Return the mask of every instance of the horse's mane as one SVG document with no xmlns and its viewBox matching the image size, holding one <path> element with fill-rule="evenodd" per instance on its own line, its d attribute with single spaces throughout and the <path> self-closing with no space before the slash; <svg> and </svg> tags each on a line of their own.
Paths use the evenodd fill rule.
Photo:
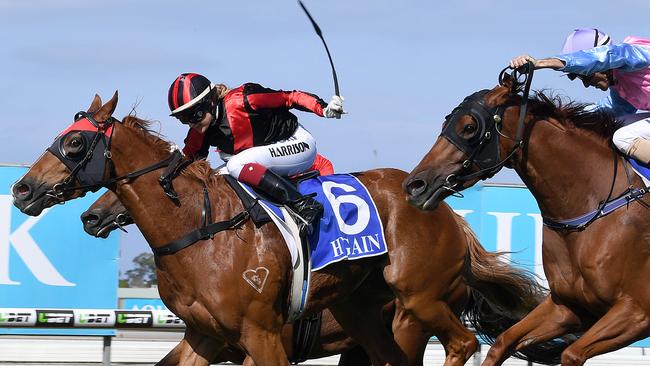
<svg viewBox="0 0 650 366">
<path fill-rule="evenodd" d="M 145 120 L 137 117 L 133 113 L 123 118 L 122 123 L 123 125 L 132 129 L 152 142 L 155 147 L 162 150 L 168 151 L 172 150 L 173 144 L 163 139 L 159 133 L 151 129 L 152 121 Z M 196 160 L 182 170 L 181 175 L 197 179 L 202 182 L 209 183 L 215 179 L 217 175 L 206 160 Z"/>
<path fill-rule="evenodd" d="M 605 139 L 609 140 L 616 129 L 620 127 L 621 122 L 612 114 L 598 109 L 590 110 L 588 103 L 582 103 L 565 99 L 558 95 L 546 94 L 542 91 L 536 91 L 534 96 L 529 99 L 529 112 L 535 116 L 546 117 L 552 117 L 558 120 L 562 124 L 569 127 L 575 127 L 595 134 Z"/>
</svg>

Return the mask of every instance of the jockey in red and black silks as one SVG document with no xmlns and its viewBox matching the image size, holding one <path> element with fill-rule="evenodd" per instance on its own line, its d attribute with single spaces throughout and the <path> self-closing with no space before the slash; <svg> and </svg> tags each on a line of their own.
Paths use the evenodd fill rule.
<svg viewBox="0 0 650 366">
<path fill-rule="evenodd" d="M 273 90 L 254 83 L 247 83 L 231 90 L 221 84 L 213 84 L 201 74 L 185 73 L 176 78 L 169 89 L 168 98 L 171 115 L 190 126 L 183 151 L 191 159 L 206 158 L 211 146 L 217 147 L 230 175 L 243 182 L 263 191 L 274 200 L 291 208 L 305 221 L 304 228 L 310 228 L 310 224 L 321 214 L 322 206 L 311 197 L 302 196 L 285 178 L 308 170 L 314 165 L 317 155 L 315 138 L 298 123 L 298 119 L 289 109 L 307 111 L 326 118 L 340 118 L 343 113 L 342 98 L 335 96 L 328 104 L 315 95 L 300 91 Z"/>
</svg>

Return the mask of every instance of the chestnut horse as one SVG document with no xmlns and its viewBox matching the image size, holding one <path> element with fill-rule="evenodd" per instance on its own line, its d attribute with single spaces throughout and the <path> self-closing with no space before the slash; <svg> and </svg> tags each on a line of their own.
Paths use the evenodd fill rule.
<svg viewBox="0 0 650 366">
<path fill-rule="evenodd" d="M 571 332 L 584 333 L 561 353 L 561 365 L 583 365 L 588 358 L 621 348 L 650 335 L 650 214 L 645 198 L 635 201 L 633 196 L 642 196 L 643 181 L 629 170 L 629 164 L 617 154 L 610 140 L 617 123 L 611 116 L 600 113 L 589 113 L 578 103 L 562 104 L 559 98 L 550 98 L 541 93 L 532 98 L 519 96 L 517 92 L 521 85 L 502 72 L 499 86 L 472 94 L 447 117 L 440 137 L 403 184 L 410 202 L 421 209 L 432 210 L 447 196 L 468 187 L 498 171 L 504 165 L 515 170 L 535 197 L 545 222 L 542 249 L 544 271 L 549 283 L 551 293 L 543 302 L 522 320 L 499 336 L 491 348 L 483 365 L 500 365 L 511 353 Z M 617 198 L 622 195 L 620 208 L 610 213 Z"/>
<path fill-rule="evenodd" d="M 277 228 L 269 224 L 258 229 L 249 221 L 240 221 L 243 205 L 221 175 L 214 175 L 207 162 L 193 162 L 173 181 L 178 200 L 169 199 L 159 186 L 157 175 L 151 173 L 166 166 L 175 155 L 170 145 L 145 129 L 147 122 L 132 116 L 125 117 L 121 123 L 112 117 L 118 100 L 116 94 L 105 105 L 97 95 L 86 113 L 77 114 L 74 124 L 55 139 L 53 144 L 12 188 L 15 205 L 25 214 L 38 215 L 46 207 L 81 196 L 85 191 L 105 186 L 114 191 L 132 216 L 153 251 L 205 225 L 206 201 L 213 202 L 210 212 L 215 221 L 230 223 L 227 229 L 170 255 L 156 256 L 158 287 L 161 298 L 168 308 L 186 322 L 185 338 L 159 363 L 207 365 L 228 343 L 244 350 L 258 366 L 288 364 L 281 334 L 287 315 L 286 308 L 292 265 L 290 256 Z M 374 365 L 420 364 L 429 336 L 436 335 L 446 349 L 446 365 L 463 365 L 479 345 L 476 338 L 460 321 L 458 315 L 465 310 L 488 338 L 520 318 L 539 301 L 539 288 L 529 277 L 499 260 L 498 255 L 486 252 L 474 238 L 466 223 L 444 204 L 432 212 L 423 212 L 408 204 L 401 189 L 406 173 L 395 169 L 380 169 L 357 174 L 376 202 L 388 247 L 388 254 L 367 259 L 339 262 L 313 273 L 305 315 L 309 316 L 328 307 L 345 332 L 362 345 Z M 398 297 L 401 309 L 392 320 L 392 336 L 382 322 L 381 309 L 394 296 Z"/>
<path fill-rule="evenodd" d="M 320 358 L 338 354 L 342 354 L 338 366 L 371 366 L 370 361 L 362 348 L 343 331 L 342 327 L 338 324 L 329 310 L 325 308 L 322 312 L 320 330 L 306 356 L 310 359 Z M 98 198 L 81 216 L 84 229 L 89 235 L 105 239 L 114 230 L 132 224 L 133 220 L 126 209 L 113 192 L 107 191 Z M 283 346 L 290 360 L 300 359 L 297 353 L 302 351 L 295 349 L 294 336 L 297 330 L 298 322 L 283 326 L 282 335 Z M 230 346 L 215 358 L 211 363 L 216 363 L 229 361 L 242 364 L 246 356 L 242 351 Z M 387 329 L 389 329 L 394 315 L 394 300 L 384 307 L 383 317 L 386 322 Z"/>
</svg>

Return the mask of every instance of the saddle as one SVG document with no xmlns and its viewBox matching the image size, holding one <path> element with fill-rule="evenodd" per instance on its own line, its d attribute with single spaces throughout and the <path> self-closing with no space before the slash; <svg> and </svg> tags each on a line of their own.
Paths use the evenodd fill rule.
<svg viewBox="0 0 650 366">
<path fill-rule="evenodd" d="M 237 195 L 252 219 L 256 227 L 259 228 L 272 220 L 268 213 L 258 204 L 258 199 L 254 198 L 240 185 L 236 179 L 226 173 L 224 177 L 226 181 Z M 320 175 L 319 171 L 315 170 L 311 170 L 288 178 L 290 182 L 296 186 L 302 181 L 316 177 Z M 253 188 L 256 194 L 263 199 L 273 203 L 273 200 L 268 197 L 261 191 Z"/>
</svg>

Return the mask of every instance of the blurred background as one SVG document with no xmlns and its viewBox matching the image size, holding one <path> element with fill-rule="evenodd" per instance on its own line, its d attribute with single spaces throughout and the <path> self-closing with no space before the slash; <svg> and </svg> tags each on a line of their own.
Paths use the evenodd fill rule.
<svg viewBox="0 0 650 366">
<path fill-rule="evenodd" d="M 183 72 L 197 72 L 232 87 L 251 81 L 276 89 L 296 89 L 312 92 L 327 100 L 334 94 L 330 68 L 323 46 L 296 1 L 257 0 L 242 2 L 202 1 L 132 1 L 42 0 L 22 1 L 0 0 L 1 81 L 0 86 L 0 163 L 25 164 L 33 162 L 56 135 L 68 125 L 76 112 L 87 108 L 96 92 L 107 101 L 117 89 L 121 98 L 115 115 L 120 118 L 135 109 L 140 117 L 157 121 L 154 126 L 169 140 L 181 145 L 187 129 L 168 116 L 167 89 L 176 76 Z M 543 2 L 458 0 L 453 2 L 361 0 L 353 1 L 308 1 L 304 1 L 321 28 L 332 53 L 348 115 L 340 120 L 327 120 L 308 113 L 297 112 L 303 125 L 317 137 L 319 151 L 333 161 L 337 172 L 359 171 L 380 167 L 396 167 L 407 171 L 414 167 L 439 134 L 442 118 L 471 92 L 496 85 L 498 73 L 511 57 L 524 53 L 543 58 L 558 53 L 567 34 L 576 27 L 597 27 L 620 42 L 626 35 L 649 36 L 646 24 L 650 5 L 646 0 L 610 1 L 547 1 Z M 594 101 L 606 95 L 601 91 L 584 89 L 580 82 L 572 83 L 560 73 L 544 70 L 535 74 L 533 89 L 546 89 L 579 101 Z M 149 249 L 135 227 L 131 227 L 128 234 L 120 235 L 120 275 L 135 267 L 133 260 Z M 502 183 L 520 183 L 513 171 L 505 170 L 491 181 Z M 217 154 L 212 155 L 213 167 L 220 164 Z"/>
</svg>

